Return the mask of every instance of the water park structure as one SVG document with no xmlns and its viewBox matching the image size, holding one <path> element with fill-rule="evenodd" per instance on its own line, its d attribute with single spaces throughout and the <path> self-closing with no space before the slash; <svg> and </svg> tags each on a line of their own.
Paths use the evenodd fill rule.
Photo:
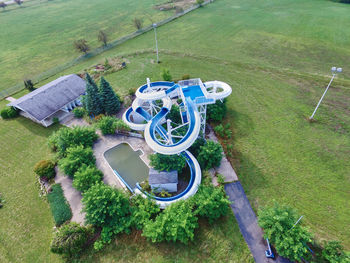
<svg viewBox="0 0 350 263">
<path fill-rule="evenodd" d="M 195 194 L 201 182 L 201 169 L 199 164 L 195 157 L 187 150 L 195 141 L 200 136 L 205 136 L 206 116 L 207 104 L 213 104 L 218 100 L 222 100 L 231 94 L 232 90 L 230 86 L 226 83 L 221 81 L 209 81 L 204 83 L 198 78 L 196 79 L 182 80 L 177 83 L 164 81 L 151 82 L 148 78 L 146 84 L 138 88 L 135 94 L 136 98 L 133 102 L 131 107 L 127 109 L 123 116 L 123 120 L 131 129 L 144 132 L 145 141 L 151 149 L 158 153 L 168 155 L 180 154 L 184 156 L 190 169 L 191 177 L 187 188 L 181 193 L 172 197 L 160 197 L 154 196 L 144 191 L 137 182 L 134 192 L 153 199 L 163 208 L 174 202 L 187 198 Z M 173 105 L 178 105 L 181 117 L 179 123 L 167 117 L 170 112 Z"/>
</svg>

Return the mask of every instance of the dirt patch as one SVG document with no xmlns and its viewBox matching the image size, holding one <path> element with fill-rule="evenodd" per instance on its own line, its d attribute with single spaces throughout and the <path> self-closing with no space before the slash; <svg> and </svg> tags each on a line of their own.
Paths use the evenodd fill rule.
<svg viewBox="0 0 350 263">
<path fill-rule="evenodd" d="M 161 4 L 155 5 L 154 8 L 158 10 L 163 11 L 175 10 L 178 12 L 182 11 L 186 9 L 187 9 L 195 4 L 196 4 L 196 0 L 170 0 L 166 2 Z"/>
</svg>

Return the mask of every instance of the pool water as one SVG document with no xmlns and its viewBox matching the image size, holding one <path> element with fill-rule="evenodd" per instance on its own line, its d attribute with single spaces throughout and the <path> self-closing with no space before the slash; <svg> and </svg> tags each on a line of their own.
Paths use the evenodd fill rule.
<svg viewBox="0 0 350 263">
<path fill-rule="evenodd" d="M 149 171 L 148 167 L 139 156 L 143 153 L 139 150 L 135 151 L 126 143 L 122 143 L 108 150 L 104 154 L 104 156 L 111 167 L 111 168 L 117 172 L 131 192 L 136 188 L 136 183 L 138 182 L 140 183 L 148 179 Z"/>
</svg>

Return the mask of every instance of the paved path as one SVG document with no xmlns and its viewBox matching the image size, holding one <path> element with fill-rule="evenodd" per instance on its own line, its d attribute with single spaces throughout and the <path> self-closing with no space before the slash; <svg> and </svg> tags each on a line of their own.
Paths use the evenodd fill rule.
<svg viewBox="0 0 350 263">
<path fill-rule="evenodd" d="M 55 180 L 56 183 L 60 183 L 63 190 L 66 198 L 70 205 L 72 212 L 72 216 L 73 214 L 71 221 L 73 221 L 82 224 L 84 223 L 85 215 L 85 213 L 82 213 L 82 204 L 81 200 L 82 198 L 81 193 L 72 186 L 72 180 L 68 176 L 64 176 L 62 172 L 58 170 L 56 175 Z"/>
<path fill-rule="evenodd" d="M 278 256 L 275 260 L 269 259 L 265 257 L 265 250 L 268 248 L 263 237 L 263 233 L 261 229 L 258 225 L 256 216 L 250 205 L 243 188 L 240 182 L 238 180 L 237 182 L 229 183 L 225 185 L 225 190 L 228 196 L 230 201 L 234 202 L 230 205 L 234 213 L 240 228 L 240 230 L 254 258 L 255 262 L 260 263 L 276 262 L 279 263 L 290 263 L 290 261 Z"/>
</svg>

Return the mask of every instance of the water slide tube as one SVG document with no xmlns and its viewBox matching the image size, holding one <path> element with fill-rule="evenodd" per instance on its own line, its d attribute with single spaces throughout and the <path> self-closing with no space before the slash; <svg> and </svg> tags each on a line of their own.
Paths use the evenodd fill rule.
<svg viewBox="0 0 350 263">
<path fill-rule="evenodd" d="M 232 92 L 232 90 L 230 86 L 226 83 L 221 81 L 207 81 L 209 82 L 205 82 L 204 85 L 207 89 L 212 89 L 212 92 L 208 92 L 207 95 L 208 98 L 212 98 L 216 100 L 220 100 L 225 98 L 229 96 Z M 220 90 L 221 88 L 221 91 L 217 91 L 219 87 Z"/>
</svg>

